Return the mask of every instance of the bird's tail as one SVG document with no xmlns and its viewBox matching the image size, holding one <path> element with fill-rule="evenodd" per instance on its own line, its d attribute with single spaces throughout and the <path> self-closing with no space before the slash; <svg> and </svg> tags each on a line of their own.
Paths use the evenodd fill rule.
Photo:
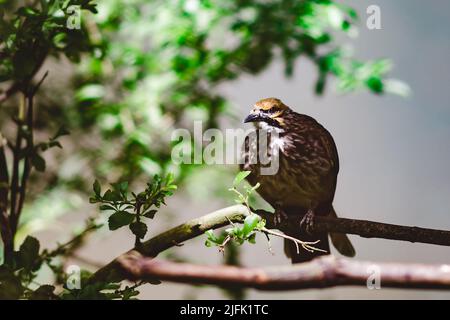
<svg viewBox="0 0 450 320">
<path fill-rule="evenodd" d="M 320 232 L 312 234 L 309 234 L 300 229 L 296 231 L 292 229 L 288 234 L 293 237 L 303 241 L 313 242 L 319 240 L 319 242 L 313 245 L 313 246 L 326 252 L 318 251 L 310 252 L 304 249 L 300 245 L 298 254 L 297 252 L 297 248 L 293 241 L 287 240 L 284 241 L 284 249 L 285 253 L 292 261 L 292 263 L 299 263 L 309 261 L 318 256 L 329 254 L 330 250 L 327 232 Z M 338 233 L 330 233 L 330 237 L 333 245 L 342 255 L 349 257 L 355 257 L 355 250 L 346 234 Z M 332 217 L 337 217 L 335 210 L 332 208 L 329 214 Z"/>
<path fill-rule="evenodd" d="M 340 233 L 330 233 L 330 237 L 333 245 L 338 251 L 340 253 L 345 256 L 350 257 L 354 257 L 355 255 L 355 250 L 349 239 L 346 234 Z M 329 215 L 332 217 L 337 217 L 337 215 L 333 207 Z"/>
</svg>

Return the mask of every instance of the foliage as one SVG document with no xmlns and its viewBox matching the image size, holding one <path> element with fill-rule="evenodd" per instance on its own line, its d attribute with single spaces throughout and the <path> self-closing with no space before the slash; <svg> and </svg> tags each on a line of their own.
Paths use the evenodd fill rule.
<svg viewBox="0 0 450 320">
<path fill-rule="evenodd" d="M 131 191 L 131 198 L 128 194 L 128 182 L 112 184 L 112 189 L 108 189 L 102 196 L 100 183 L 96 180 L 93 185 L 94 196 L 90 200 L 91 203 L 101 203 L 100 210 L 113 212 L 109 217 L 108 224 L 110 230 L 115 230 L 124 226 L 128 226 L 131 231 L 136 237 L 137 241 L 144 238 L 147 231 L 147 225 L 140 220 L 143 218 L 153 219 L 157 211 L 155 208 L 159 208 L 161 204 L 165 204 L 165 198 L 172 195 L 177 186 L 173 184 L 173 175 L 169 174 L 163 179 L 156 174 L 151 182 L 147 184 L 147 188 L 143 191 L 137 194 Z"/>
<path fill-rule="evenodd" d="M 40 244 L 36 238 L 28 236 L 18 250 L 14 252 L 12 260 L 0 266 L 0 299 L 17 299 L 21 298 L 36 299 L 131 299 L 140 293 L 135 289 L 143 283 L 140 282 L 132 286 L 124 286 L 120 283 L 103 282 L 89 283 L 90 273 L 83 271 L 80 275 L 80 286 L 72 289 L 67 285 L 68 277 L 62 267 L 56 260 L 61 257 L 69 257 L 75 250 L 81 246 L 86 236 L 100 227 L 94 220 L 88 220 L 86 227 L 69 241 L 53 250 L 44 250 L 40 253 Z M 108 223 L 111 231 L 127 225 L 135 236 L 137 242 L 144 237 L 147 231 L 147 225 L 140 219 L 145 218 L 153 219 L 158 208 L 165 203 L 165 198 L 173 194 L 176 187 L 173 183 L 173 177 L 169 174 L 163 179 L 156 175 L 144 191 L 137 193 L 132 192 L 129 198 L 127 183 L 115 184 L 102 194 L 99 182 L 95 181 L 93 186 L 94 196 L 89 200 L 93 203 L 101 203 L 100 209 L 113 211 Z M 33 288 L 34 280 L 45 263 L 52 270 L 57 280 L 63 287 L 58 290 L 54 285 L 43 285 Z M 153 284 L 159 284 L 156 280 Z"/>
<path fill-rule="evenodd" d="M 379 95 L 403 86 L 386 78 L 391 65 L 388 60 L 362 62 L 355 59 L 335 41 L 335 35 L 341 33 L 350 36 L 356 33 L 357 15 L 352 9 L 329 0 L 302 1 L 216 0 L 131 0 L 127 1 L 57 0 L 21 1 L 2 0 L 0 12 L 0 122 L 2 129 L 0 136 L 0 221 L 3 249 L 3 263 L 0 267 L 0 299 L 132 299 L 139 293 L 136 289 L 142 282 L 127 287 L 122 283 L 101 282 L 89 283 L 90 273 L 81 271 L 79 288 L 70 288 L 63 264 L 85 241 L 87 236 L 101 227 L 95 219 L 89 219 L 84 227 L 68 241 L 51 250 L 42 248 L 37 238 L 27 235 L 17 251 L 15 247 L 25 201 L 41 197 L 38 192 L 28 192 L 37 186 L 56 189 L 65 183 L 78 191 L 86 191 L 86 185 L 92 183 L 91 175 L 76 174 L 71 180 L 65 180 L 57 173 L 50 175 L 43 152 L 53 148 L 62 148 L 61 137 L 66 136 L 70 128 L 73 135 L 64 137 L 73 150 L 65 157 L 88 160 L 85 170 L 101 180 L 119 181 L 103 192 L 97 179 L 93 186 L 94 195 L 89 202 L 99 203 L 101 211 L 111 211 L 107 224 L 112 231 L 127 226 L 136 238 L 135 246 L 139 246 L 148 231 L 145 219 L 153 219 L 158 209 L 176 188 L 174 178 L 179 182 L 192 173 L 193 166 L 175 166 L 171 161 L 171 149 L 178 143 L 170 140 L 172 129 L 184 127 L 190 129 L 192 120 L 204 120 L 205 128 L 218 127 L 219 117 L 231 113 L 228 102 L 218 89 L 218 84 L 236 79 L 244 74 L 256 74 L 265 70 L 274 58 L 284 61 L 286 77 L 293 74 L 296 59 L 307 57 L 317 67 L 316 93 L 322 94 L 331 75 L 336 79 L 338 89 L 345 92 L 365 88 Z M 256 232 L 268 233 L 260 216 L 252 212 L 241 225 L 231 225 L 221 237 L 208 230 L 206 245 L 223 247 L 229 240 L 238 245 L 248 242 L 254 243 Z M 64 64 L 76 72 L 62 93 L 55 87 L 40 87 L 47 75 L 35 80 L 46 62 Z M 258 185 L 239 189 L 248 172 L 237 174 L 231 191 L 237 196 L 236 202 L 247 204 Z M 136 194 L 127 189 L 143 175 L 154 177 L 144 190 Z M 45 267 L 53 271 L 53 284 L 37 284 L 36 278 Z M 74 8 L 82 11 L 80 28 L 68 28 Z M 40 173 L 39 179 L 33 180 L 32 169 Z M 96 141 L 101 143 L 89 145 L 81 141 Z M 10 98 L 20 95 L 20 102 Z M 56 80 L 67 80 L 63 74 Z M 236 263 L 233 255 L 228 260 Z"/>
<path fill-rule="evenodd" d="M 66 243 L 59 245 L 53 250 L 40 250 L 40 244 L 38 240 L 32 236 L 28 236 L 21 245 L 18 251 L 14 252 L 12 260 L 0 266 L 0 299 L 29 299 L 50 300 L 59 299 L 66 296 L 71 291 L 66 289 L 65 294 L 57 294 L 55 285 L 36 285 L 35 280 L 40 270 L 46 265 L 53 271 L 55 277 L 60 283 L 64 283 L 67 277 L 63 268 L 58 259 L 63 256 L 68 257 L 78 248 L 83 245 L 83 243 L 88 234 L 97 230 L 100 226 L 92 220 L 88 220 L 85 228 Z"/>
<path fill-rule="evenodd" d="M 217 246 L 223 251 L 225 246 L 231 240 L 235 241 L 238 245 L 242 245 L 246 241 L 253 244 L 255 243 L 256 232 L 265 230 L 265 220 L 261 218 L 258 214 L 252 212 L 248 204 L 249 196 L 259 187 L 259 183 L 251 188 L 247 185 L 244 186 L 245 194 L 241 193 L 238 189 L 239 184 L 250 174 L 250 171 L 242 171 L 237 174 L 234 180 L 233 185 L 229 190 L 234 192 L 237 196 L 236 203 L 244 204 L 248 207 L 250 214 L 244 219 L 244 223 L 242 225 L 232 224 L 232 227 L 226 229 L 220 236 L 216 236 L 212 229 L 205 232 L 207 238 L 204 244 L 208 247 Z"/>
<path fill-rule="evenodd" d="M 90 45 L 82 30 L 71 29 L 67 28 L 68 8 L 78 5 L 80 9 L 96 13 L 96 5 L 90 0 L 40 0 L 38 6 L 19 6 L 12 16 L 7 14 L 2 10 L 0 17 L 0 40 L 2 44 L 1 50 L 0 77 L 0 82 L 13 80 L 18 83 L 30 80 L 39 69 L 48 55 L 62 54 L 74 61 L 79 61 L 81 52 L 90 50 Z M 6 1 L 5 6 L 13 6 L 11 1 Z"/>
<path fill-rule="evenodd" d="M 25 102 L 19 105 L 17 114 L 12 117 L 17 127 L 15 145 L 0 136 L 0 161 L 1 195 L 0 199 L 1 231 L 4 248 L 3 263 L 0 267 L 0 299 L 24 299 L 111 298 L 129 299 L 138 294 L 134 286 L 120 289 L 121 284 L 98 283 L 94 287 L 87 285 L 81 290 L 73 290 L 66 288 L 62 291 L 53 285 L 38 285 L 35 280 L 39 272 L 45 265 L 53 271 L 56 283 L 64 284 L 67 277 L 60 261 L 61 257 L 70 257 L 76 249 L 83 245 L 86 236 L 100 227 L 94 220 L 89 220 L 84 228 L 69 241 L 52 250 L 41 250 L 39 241 L 30 235 L 25 238 L 18 251 L 14 250 L 13 244 L 26 193 L 26 187 L 31 169 L 42 172 L 46 170 L 46 163 L 41 153 L 53 147 L 62 148 L 59 138 L 68 134 L 67 130 L 62 127 L 46 141 L 36 143 L 34 139 L 33 114 L 33 104 L 35 96 L 47 74 L 34 86 L 32 82 L 33 78 L 49 55 L 63 54 L 74 62 L 79 61 L 81 52 L 92 50 L 84 29 L 67 29 L 68 12 L 72 6 L 78 6 L 82 10 L 96 12 L 95 5 L 89 0 L 41 0 L 38 7 L 20 6 L 10 1 L 1 4 L 11 10 L 12 14 L 6 13 L 2 10 L 0 16 L 0 42 L 0 82 L 13 81 L 10 87 L 4 94 L 3 101 L 16 92 L 21 92 Z M 11 180 L 9 176 L 5 146 L 10 148 L 13 158 Z M 159 188 L 155 185 L 152 191 L 157 193 L 156 200 L 160 201 Z M 115 289 L 109 293 L 103 292 Z"/>
</svg>

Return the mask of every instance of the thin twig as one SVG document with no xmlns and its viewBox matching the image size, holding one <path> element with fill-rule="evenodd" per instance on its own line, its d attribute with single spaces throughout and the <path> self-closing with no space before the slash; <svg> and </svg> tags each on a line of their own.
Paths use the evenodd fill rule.
<svg viewBox="0 0 450 320">
<path fill-rule="evenodd" d="M 13 247 L 13 242 L 11 229 L 7 212 L 8 204 L 9 182 L 9 176 L 5 150 L 6 138 L 5 140 L 0 132 L 0 233 L 3 244 L 5 255 L 5 261 L 9 262 L 12 257 Z"/>
<path fill-rule="evenodd" d="M 94 231 L 99 229 L 103 225 L 95 223 L 95 219 L 89 218 L 86 222 L 84 229 L 72 237 L 71 239 L 64 243 L 58 245 L 55 249 L 50 251 L 46 250 L 42 253 L 42 259 L 49 259 L 61 255 L 68 257 L 72 256 L 75 251 L 81 247 L 85 240 L 88 235 Z"/>
<path fill-rule="evenodd" d="M 31 166 L 30 155 L 33 150 L 34 146 L 33 113 L 34 113 L 33 104 L 34 97 L 37 92 L 48 75 L 48 71 L 44 73 L 44 74 L 37 84 L 33 87 L 31 86 L 27 91 L 26 97 L 28 101 L 27 116 L 26 122 L 29 133 L 29 135 L 26 140 L 26 150 L 24 160 L 24 167 L 22 175 L 21 183 L 19 191 L 19 202 L 17 212 L 14 217 L 12 224 L 15 230 L 17 226 L 24 203 L 27 184 L 31 170 Z"/>
<path fill-rule="evenodd" d="M 34 90 L 30 88 L 26 94 L 27 106 L 26 127 L 27 125 L 28 134 L 25 139 L 26 143 L 24 155 L 23 160 L 24 164 L 23 167 L 23 171 L 20 185 L 18 191 L 18 204 L 16 212 L 12 212 L 11 217 L 11 224 L 13 231 L 17 230 L 18 223 L 20 216 L 24 203 L 27 184 L 31 170 L 31 166 L 30 155 L 34 147 L 33 120 L 33 108 Z"/>
<path fill-rule="evenodd" d="M 229 241 L 230 242 L 232 239 L 232 237 L 228 235 L 224 240 L 220 246 L 219 247 L 219 251 L 223 253 L 225 252 L 225 247 Z"/>
<path fill-rule="evenodd" d="M 228 223 L 234 227 L 236 227 L 236 224 L 227 217 L 226 217 L 228 222 L 230 222 Z"/>
<path fill-rule="evenodd" d="M 3 136 L 0 132 L 0 209 L 6 210 L 7 206 L 8 197 L 9 183 L 9 176 L 7 163 L 5 151 L 5 146 L 7 143 L 6 138 L 5 140 Z"/>
<path fill-rule="evenodd" d="M 25 107 L 21 105 L 19 108 L 19 115 L 17 125 L 17 129 L 15 145 L 13 149 L 13 162 L 12 175 L 10 189 L 11 194 L 10 201 L 10 223 L 13 239 L 16 231 L 14 227 L 16 218 L 16 214 L 17 198 L 19 191 L 19 168 L 21 157 L 21 148 L 23 136 L 22 130 L 23 120 L 21 117 L 24 116 L 21 110 Z M 26 102 L 20 102 L 24 104 Z"/>
<path fill-rule="evenodd" d="M 313 245 L 321 241 L 319 240 L 312 242 L 308 242 L 300 240 L 294 237 L 288 236 L 288 235 L 265 228 L 262 228 L 261 231 L 265 233 L 269 234 L 289 240 L 293 242 L 296 246 L 297 253 L 300 253 L 299 246 L 300 245 L 306 250 L 310 252 L 319 251 L 323 252 L 327 252 L 327 251 L 314 247 Z"/>
</svg>

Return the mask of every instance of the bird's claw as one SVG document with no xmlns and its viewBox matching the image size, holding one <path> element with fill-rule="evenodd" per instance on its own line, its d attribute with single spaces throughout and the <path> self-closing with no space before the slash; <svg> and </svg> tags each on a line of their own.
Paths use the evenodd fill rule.
<svg viewBox="0 0 450 320">
<path fill-rule="evenodd" d="M 311 210 L 307 210 L 309 211 L 305 214 L 300 222 L 300 227 L 305 230 L 308 234 L 312 234 L 313 233 L 314 225 L 314 212 Z"/>
<path fill-rule="evenodd" d="M 277 227 L 281 225 L 285 220 L 288 220 L 288 216 L 284 211 L 280 209 L 276 209 L 274 213 L 274 223 L 275 227 Z"/>
</svg>

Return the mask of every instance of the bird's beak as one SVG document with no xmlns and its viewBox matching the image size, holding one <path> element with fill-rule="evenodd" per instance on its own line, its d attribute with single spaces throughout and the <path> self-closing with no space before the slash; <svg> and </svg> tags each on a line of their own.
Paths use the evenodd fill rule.
<svg viewBox="0 0 450 320">
<path fill-rule="evenodd" d="M 260 121 L 262 120 L 262 118 L 260 113 L 251 113 L 244 119 L 244 123 Z"/>
</svg>

